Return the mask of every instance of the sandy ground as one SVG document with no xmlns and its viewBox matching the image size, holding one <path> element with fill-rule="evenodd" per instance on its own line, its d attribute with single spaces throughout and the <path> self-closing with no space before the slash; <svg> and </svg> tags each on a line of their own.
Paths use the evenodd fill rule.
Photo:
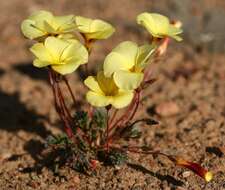
<svg viewBox="0 0 225 190">
<path fill-rule="evenodd" d="M 79 189 L 96 189 L 109 190 L 113 189 L 152 190 L 164 189 L 191 190 L 225 190 L 225 160 L 224 153 L 217 151 L 216 147 L 225 147 L 225 58 L 223 53 L 225 49 L 225 25 L 223 21 L 225 17 L 225 2 L 221 0 L 161 0 L 157 1 L 145 0 L 136 1 L 132 0 L 109 1 L 101 0 L 62 0 L 58 1 L 30 0 L 9 0 L 0 2 L 0 99 L 0 190 L 22 190 L 39 189 L 43 190 L 66 189 L 72 190 Z M 210 183 L 206 183 L 194 174 L 182 168 L 177 168 L 169 161 L 160 157 L 154 158 L 149 155 L 140 155 L 130 154 L 130 164 L 117 168 L 102 165 L 97 171 L 96 175 L 90 177 L 76 172 L 66 167 L 61 169 L 59 175 L 54 175 L 49 167 L 39 168 L 37 166 L 41 159 L 40 154 L 44 148 L 44 143 L 47 135 L 61 133 L 61 126 L 58 121 L 58 117 L 52 105 L 53 99 L 49 85 L 46 71 L 37 69 L 32 66 L 32 57 L 27 48 L 32 44 L 28 40 L 24 39 L 20 32 L 21 21 L 34 11 L 40 9 L 44 9 L 52 11 L 57 14 L 73 14 L 105 19 L 110 22 L 116 27 L 117 31 L 110 39 L 97 43 L 93 52 L 90 63 L 93 67 L 102 62 L 105 56 L 115 45 L 124 40 L 132 40 L 142 44 L 147 38 L 147 34 L 135 24 L 135 18 L 138 13 L 146 11 L 155 11 L 166 14 L 172 18 L 180 18 L 184 25 L 184 41 L 179 44 L 172 43 L 167 55 L 161 60 L 160 64 L 154 66 L 154 74 L 159 79 L 145 94 L 147 98 L 140 109 L 138 116 L 148 116 L 160 121 L 160 125 L 143 128 L 145 135 L 135 143 L 148 145 L 154 149 L 159 149 L 169 154 L 180 155 L 190 160 L 200 163 L 214 173 L 214 178 Z M 82 85 L 80 75 L 76 73 L 69 76 L 74 90 L 82 103 L 85 90 Z M 170 112 L 171 105 L 178 108 L 175 114 L 171 116 L 164 116 L 157 113 L 160 107 L 166 107 L 166 112 Z"/>
</svg>

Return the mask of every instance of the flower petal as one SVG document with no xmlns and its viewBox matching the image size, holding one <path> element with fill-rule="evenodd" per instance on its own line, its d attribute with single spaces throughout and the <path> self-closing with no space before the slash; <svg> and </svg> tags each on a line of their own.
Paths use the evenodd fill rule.
<svg viewBox="0 0 225 190">
<path fill-rule="evenodd" d="M 156 46 L 155 45 L 151 45 L 145 44 L 147 45 L 144 45 L 140 47 L 139 48 L 138 55 L 137 53 L 136 61 L 135 70 L 139 72 L 141 72 L 147 65 L 149 59 L 154 52 L 156 48 Z"/>
<path fill-rule="evenodd" d="M 90 31 L 90 27 L 92 20 L 92 19 L 87 18 L 80 16 L 76 16 L 75 19 L 76 24 L 79 31 L 83 33 L 91 32 Z"/>
<path fill-rule="evenodd" d="M 182 29 L 174 26 L 175 25 L 170 24 L 168 29 L 168 33 L 172 35 L 177 35 L 182 33 L 184 31 Z"/>
<path fill-rule="evenodd" d="M 36 59 L 33 61 L 33 65 L 36 67 L 40 68 L 45 67 L 51 64 L 51 63 L 46 61 L 42 61 L 38 59 Z"/>
<path fill-rule="evenodd" d="M 49 54 L 47 49 L 44 45 L 43 43 L 37 43 L 33 45 L 30 49 L 31 52 L 39 59 L 46 62 L 52 62 L 52 58 L 50 54 Z"/>
<path fill-rule="evenodd" d="M 85 36 L 89 39 L 105 39 L 111 36 L 115 31 L 114 27 L 112 27 L 112 25 L 104 21 L 97 19 L 91 19 L 79 16 L 75 16 L 77 17 L 75 18 L 77 27 L 80 32 L 85 34 Z"/>
<path fill-rule="evenodd" d="M 101 20 L 96 19 L 95 21 L 94 19 L 90 26 L 90 33 L 86 35 L 90 39 L 106 39 L 110 37 L 115 31 L 115 28 L 110 24 Z"/>
<path fill-rule="evenodd" d="M 135 60 L 138 50 L 138 45 L 130 41 L 126 41 L 121 43 L 117 46 L 117 47 L 113 49 L 111 53 L 106 56 L 103 67 L 104 73 L 107 77 L 109 77 L 115 72 L 121 70 L 128 70 L 132 68 L 135 64 Z"/>
<path fill-rule="evenodd" d="M 63 75 L 71 73 L 75 71 L 75 70 L 81 65 L 76 62 L 68 62 L 70 63 L 66 63 L 58 65 L 51 65 L 52 69 L 57 72 Z"/>
<path fill-rule="evenodd" d="M 131 90 L 135 89 L 139 86 L 143 79 L 144 75 L 143 73 L 137 73 L 126 71 L 118 71 L 114 73 L 114 77 L 113 77 L 116 84 L 119 88 L 126 90 Z"/>
<path fill-rule="evenodd" d="M 34 39 L 44 35 L 47 33 L 41 30 L 36 27 L 35 26 L 35 21 L 34 21 L 27 19 L 28 20 L 24 20 L 21 25 L 21 30 L 24 36 L 30 39 Z"/>
<path fill-rule="evenodd" d="M 51 55 L 55 62 L 55 64 L 59 63 L 60 62 L 60 58 L 62 55 L 64 51 L 70 44 L 71 43 L 67 41 L 62 39 L 59 39 L 55 37 L 49 37 L 45 40 L 45 44 L 44 44 L 47 49 Z"/>
<path fill-rule="evenodd" d="M 88 91 L 86 95 L 86 98 L 89 103 L 94 106 L 99 107 L 104 107 L 110 104 L 110 101 L 111 97 L 108 97 L 91 91 Z"/>
<path fill-rule="evenodd" d="M 49 22 L 43 21 L 44 28 L 44 32 L 45 31 L 49 34 L 57 34 L 57 33 L 53 25 L 53 23 L 50 24 Z"/>
<path fill-rule="evenodd" d="M 105 94 L 107 95 L 116 94 L 118 90 L 118 88 L 115 83 L 112 77 L 106 77 L 103 72 L 104 71 L 99 71 L 97 75 L 97 80 L 100 87 L 104 93 Z"/>
<path fill-rule="evenodd" d="M 135 43 L 131 41 L 125 41 L 121 43 L 111 51 L 116 52 L 123 56 L 126 60 L 127 58 L 127 63 L 130 67 L 134 65 L 133 64 L 129 62 L 133 62 L 135 58 L 138 51 L 138 45 Z"/>
<path fill-rule="evenodd" d="M 123 56 L 116 52 L 111 52 L 105 59 L 103 66 L 104 74 L 105 76 L 110 77 L 111 77 L 111 75 L 115 72 L 119 70 L 128 70 L 133 66 L 130 66 L 128 65 L 126 60 Z"/>
<path fill-rule="evenodd" d="M 67 40 L 68 41 L 76 39 L 78 40 L 79 38 L 75 35 L 68 33 L 64 34 L 59 34 L 57 37 L 57 38 Z"/>
<path fill-rule="evenodd" d="M 56 30 L 58 31 L 69 32 L 73 31 L 76 27 L 75 20 L 75 16 L 73 15 L 68 15 L 66 16 L 56 16 L 54 17 L 54 21 L 57 26 Z"/>
<path fill-rule="evenodd" d="M 183 39 L 177 35 L 183 32 L 182 31 L 180 28 L 177 28 L 171 24 L 170 23 L 168 18 L 162 15 L 155 13 L 148 13 L 146 12 L 139 15 L 138 15 L 137 19 L 137 23 L 142 25 L 150 32 L 153 37 L 162 38 L 168 36 L 178 41 L 180 41 Z"/>
<path fill-rule="evenodd" d="M 53 17 L 52 13 L 47 11 L 41 10 L 35 12 L 31 15 L 30 15 L 28 19 L 36 21 L 42 21 L 46 20 L 44 21 L 48 20 L 51 20 Z"/>
<path fill-rule="evenodd" d="M 68 60 L 72 60 L 78 64 L 82 64 L 87 63 L 88 59 L 88 52 L 86 48 L 78 41 L 74 39 L 70 41 L 70 45 L 69 45 L 66 47 L 61 55 L 60 59 L 63 61 L 66 60 L 64 61 Z"/>
<path fill-rule="evenodd" d="M 152 36 L 157 37 L 161 37 L 168 32 L 169 20 L 168 18 L 162 15 L 155 13 L 149 13 L 145 12 L 137 16 L 137 23 L 144 26 L 152 35 Z"/>
<path fill-rule="evenodd" d="M 173 38 L 178 41 L 182 41 L 182 38 L 178 36 L 177 35 L 182 33 L 182 29 L 176 27 L 172 25 L 170 25 L 168 29 L 168 35 L 172 38 Z"/>
<path fill-rule="evenodd" d="M 89 76 L 85 79 L 84 83 L 89 89 L 95 92 L 100 94 L 104 94 L 101 89 L 98 83 L 98 82 L 95 77 L 91 76 Z"/>
<path fill-rule="evenodd" d="M 161 34 L 164 35 L 162 34 L 167 34 L 168 32 L 169 23 L 169 19 L 167 17 L 156 13 L 152 13 L 151 16 L 154 21 L 154 24 L 156 28 L 157 33 Z"/>
<path fill-rule="evenodd" d="M 133 94 L 134 95 L 132 91 L 126 91 L 120 90 L 118 94 L 119 95 L 113 96 L 113 97 L 111 101 L 112 106 L 113 106 L 118 109 L 125 107 L 128 105 L 129 105 L 133 98 Z"/>
<path fill-rule="evenodd" d="M 34 12 L 28 19 L 34 21 L 34 27 L 38 29 L 43 31 L 45 34 L 46 35 L 48 31 L 46 31 L 46 23 L 51 24 L 53 20 L 54 17 L 51 12 L 41 10 L 41 11 Z"/>
</svg>

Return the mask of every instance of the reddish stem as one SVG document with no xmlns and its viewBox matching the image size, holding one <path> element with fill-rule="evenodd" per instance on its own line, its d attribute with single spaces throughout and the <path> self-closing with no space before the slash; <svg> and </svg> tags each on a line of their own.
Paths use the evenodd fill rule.
<svg viewBox="0 0 225 190">
<path fill-rule="evenodd" d="M 113 114 L 109 122 L 109 125 L 112 124 L 118 112 L 118 110 L 116 109 Z"/>
<path fill-rule="evenodd" d="M 116 120 L 112 126 L 110 126 L 109 132 L 110 132 L 120 124 L 124 119 L 125 118 L 126 118 L 133 106 L 134 101 L 135 97 L 134 98 L 130 105 L 125 112 L 120 118 Z"/>
<path fill-rule="evenodd" d="M 60 87 L 59 83 L 57 83 L 57 87 L 59 96 L 59 98 L 62 104 L 62 108 L 63 108 L 68 117 L 70 122 L 72 123 L 73 121 L 72 117 L 65 103 L 65 101 Z"/>
<path fill-rule="evenodd" d="M 74 105 L 76 105 L 76 100 L 75 95 L 74 95 L 69 83 L 66 77 L 64 76 L 63 75 L 63 79 L 70 93 L 73 100 Z"/>
<path fill-rule="evenodd" d="M 70 127 L 69 121 L 67 119 L 65 115 L 64 108 L 63 110 L 62 103 L 59 96 L 58 95 L 59 92 L 58 91 L 56 79 L 56 77 L 52 70 L 49 70 L 49 75 L 50 85 L 51 83 L 54 99 L 55 108 L 59 116 L 63 122 L 64 124 L 65 131 L 68 137 L 71 138 L 72 138 L 73 134 L 72 129 Z"/>
<path fill-rule="evenodd" d="M 110 132 L 118 126 L 123 122 L 125 121 L 123 120 L 126 120 L 129 115 L 134 107 L 136 102 L 136 94 L 137 96 L 136 92 L 135 95 L 130 105 L 125 112 L 119 119 L 115 121 L 114 125 L 111 126 L 109 130 L 109 132 Z"/>
<path fill-rule="evenodd" d="M 86 78 L 89 74 L 88 64 L 87 62 L 84 66 L 84 67 Z"/>
<path fill-rule="evenodd" d="M 64 108 L 64 109 L 68 116 L 70 121 L 71 125 L 73 125 L 73 119 L 65 103 L 64 98 L 61 91 L 60 87 L 58 84 L 59 91 L 59 95 L 62 102 L 62 104 Z M 82 132 L 82 137 L 86 139 L 84 140 L 88 140 L 87 141 L 91 146 L 91 142 L 86 134 L 84 134 L 84 133 L 78 126 L 77 128 L 77 132 L 81 134 Z"/>
<path fill-rule="evenodd" d="M 84 40 L 84 44 L 88 52 L 88 53 L 90 57 L 92 47 L 94 40 L 92 40 L 88 39 L 85 35 L 81 33 L 81 37 L 82 36 Z M 88 64 L 87 62 L 84 66 L 84 68 L 86 76 L 90 75 L 89 74 Z"/>
<path fill-rule="evenodd" d="M 126 122 L 128 122 L 132 120 L 137 112 L 140 102 L 140 93 L 142 93 L 138 91 L 137 94 L 137 100 L 135 106 L 135 107 L 132 114 L 129 119 L 128 118 Z"/>
<path fill-rule="evenodd" d="M 107 109 L 107 123 L 106 136 L 106 142 L 107 152 L 109 152 L 109 110 L 111 109 Z"/>
</svg>

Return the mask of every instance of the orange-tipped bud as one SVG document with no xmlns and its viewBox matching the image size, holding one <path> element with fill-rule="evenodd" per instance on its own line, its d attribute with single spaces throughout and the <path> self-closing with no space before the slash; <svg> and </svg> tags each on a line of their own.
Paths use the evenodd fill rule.
<svg viewBox="0 0 225 190">
<path fill-rule="evenodd" d="M 212 180 L 213 176 L 211 172 L 207 171 L 206 169 L 202 167 L 198 164 L 196 163 L 190 162 L 180 158 L 174 158 L 173 161 L 175 161 L 175 164 L 189 169 L 204 179 L 208 182 Z"/>
<path fill-rule="evenodd" d="M 183 24 L 182 23 L 182 22 L 178 20 L 176 21 L 172 21 L 171 24 L 175 26 L 177 28 L 181 28 Z"/>
<path fill-rule="evenodd" d="M 163 41 L 162 44 L 158 47 L 157 51 L 157 55 L 159 56 L 163 55 L 166 51 L 170 40 L 167 36 Z"/>
</svg>

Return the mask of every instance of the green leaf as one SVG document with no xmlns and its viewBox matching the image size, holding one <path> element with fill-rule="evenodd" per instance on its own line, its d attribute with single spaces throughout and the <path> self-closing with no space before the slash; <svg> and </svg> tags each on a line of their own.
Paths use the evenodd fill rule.
<svg viewBox="0 0 225 190">
<path fill-rule="evenodd" d="M 77 112 L 76 112 L 74 117 L 75 125 L 80 128 L 86 130 L 88 127 L 88 123 L 89 121 L 87 112 L 83 111 L 79 111 Z"/>
<path fill-rule="evenodd" d="M 129 138 L 140 138 L 142 134 L 142 132 L 137 129 L 133 129 L 130 131 Z"/>
<path fill-rule="evenodd" d="M 126 139 L 133 138 L 140 138 L 140 137 L 142 134 L 140 130 L 139 130 L 137 125 L 129 125 L 127 126 L 120 131 L 120 135 L 121 137 Z"/>
<path fill-rule="evenodd" d="M 97 127 L 102 128 L 100 129 L 106 128 L 107 122 L 107 112 L 105 108 L 99 108 L 95 109 L 92 121 L 96 126 L 97 124 Z"/>
<path fill-rule="evenodd" d="M 72 143 L 69 138 L 68 138 L 66 134 L 60 134 L 62 135 L 53 136 L 49 136 L 47 139 L 47 145 L 67 145 Z"/>
<path fill-rule="evenodd" d="M 118 150 L 112 150 L 111 152 L 110 150 L 107 160 L 108 164 L 115 165 L 120 165 L 124 164 L 128 159 L 128 157 L 126 153 L 127 152 L 123 152 Z"/>
</svg>

